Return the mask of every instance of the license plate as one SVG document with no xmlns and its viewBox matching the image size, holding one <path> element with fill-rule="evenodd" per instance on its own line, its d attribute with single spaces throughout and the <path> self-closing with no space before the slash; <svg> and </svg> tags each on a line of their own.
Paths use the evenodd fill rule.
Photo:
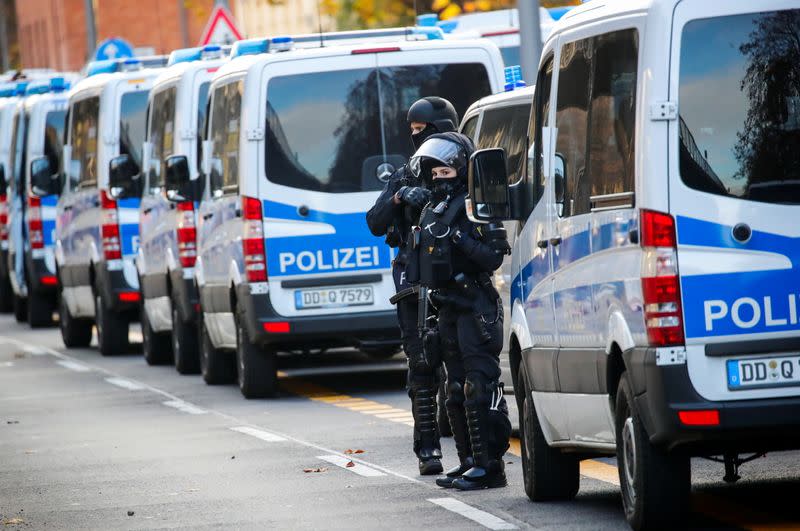
<svg viewBox="0 0 800 531">
<path fill-rule="evenodd" d="M 299 290 L 295 290 L 295 301 L 297 309 L 329 308 L 370 305 L 374 302 L 373 286 L 350 286 L 348 287 L 342 287 Z"/>
<path fill-rule="evenodd" d="M 726 364 L 728 386 L 730 390 L 777 387 L 800 385 L 800 355 L 787 355 L 746 359 L 728 360 Z"/>
</svg>

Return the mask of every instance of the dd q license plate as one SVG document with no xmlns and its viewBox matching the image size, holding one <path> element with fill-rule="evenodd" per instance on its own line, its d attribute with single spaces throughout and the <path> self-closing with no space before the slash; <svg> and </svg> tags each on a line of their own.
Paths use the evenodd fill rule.
<svg viewBox="0 0 800 531">
<path fill-rule="evenodd" d="M 329 308 L 368 305 L 373 304 L 374 300 L 373 286 L 350 286 L 344 287 L 298 290 L 295 291 L 295 303 L 297 309 Z"/>
<path fill-rule="evenodd" d="M 800 385 L 800 355 L 778 356 L 752 359 L 728 360 L 726 364 L 728 388 L 734 390 Z"/>
</svg>

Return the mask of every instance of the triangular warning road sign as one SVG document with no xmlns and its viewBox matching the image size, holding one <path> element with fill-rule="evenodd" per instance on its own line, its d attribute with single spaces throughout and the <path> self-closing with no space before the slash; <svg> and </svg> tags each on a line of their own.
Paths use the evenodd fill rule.
<svg viewBox="0 0 800 531">
<path fill-rule="evenodd" d="M 234 22 L 231 13 L 223 6 L 217 5 L 213 10 L 205 27 L 202 34 L 199 45 L 202 46 L 208 44 L 218 44 L 223 45 L 232 43 L 244 38 Z"/>
</svg>

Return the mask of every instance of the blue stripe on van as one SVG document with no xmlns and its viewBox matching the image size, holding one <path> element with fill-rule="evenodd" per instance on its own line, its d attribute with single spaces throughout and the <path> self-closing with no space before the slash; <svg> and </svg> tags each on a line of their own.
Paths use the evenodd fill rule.
<svg viewBox="0 0 800 531">
<path fill-rule="evenodd" d="M 139 243 L 139 232 L 138 215 L 140 204 L 140 198 L 125 198 L 117 201 L 118 210 L 121 220 L 123 209 L 129 211 L 135 212 L 137 221 L 136 223 L 120 223 L 120 232 L 122 247 L 122 257 L 136 255 L 138 251 Z"/>
<path fill-rule="evenodd" d="M 386 269 L 390 268 L 393 255 L 392 249 L 386 246 L 382 238 L 373 236 L 366 225 L 365 212 L 339 214 L 311 209 L 307 216 L 300 216 L 296 206 L 269 200 L 263 200 L 263 217 L 289 221 L 325 223 L 333 227 L 335 233 L 305 236 L 271 237 L 266 239 L 267 265 L 270 277 L 294 275 L 306 275 Z"/>
</svg>

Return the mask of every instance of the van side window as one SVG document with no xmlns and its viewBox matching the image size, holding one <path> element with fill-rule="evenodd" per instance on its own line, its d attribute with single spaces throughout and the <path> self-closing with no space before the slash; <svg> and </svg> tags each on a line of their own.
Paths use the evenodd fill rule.
<svg viewBox="0 0 800 531">
<path fill-rule="evenodd" d="M 478 120 L 478 113 L 468 120 L 461 129 L 461 133 L 467 136 L 475 142 L 475 134 L 477 126 Z"/>
<path fill-rule="evenodd" d="M 542 148 L 543 150 L 542 128 L 549 127 L 550 101 L 554 58 L 551 56 L 545 63 L 539 73 L 535 91 L 534 112 L 531 113 L 528 134 L 529 143 L 526 176 L 526 181 L 533 190 L 533 198 L 536 203 L 541 197 L 546 181 L 543 165 Z"/>
<path fill-rule="evenodd" d="M 525 157 L 527 127 L 529 120 L 531 104 L 525 103 L 495 108 L 485 111 L 478 141 L 477 149 L 496 147 L 504 148 L 506 154 L 508 183 L 513 184 L 520 179 Z"/>
<path fill-rule="evenodd" d="M 129 155 L 140 172 L 142 167 L 142 145 L 144 141 L 147 116 L 148 90 L 141 90 L 122 94 L 120 106 L 120 116 L 119 153 Z"/>
<path fill-rule="evenodd" d="M 242 80 L 221 86 L 215 90 L 211 106 L 210 139 L 214 144 L 211 151 L 210 184 L 211 192 L 234 193 L 238 190 L 239 147 L 241 114 L 240 114 L 243 85 Z"/>
<path fill-rule="evenodd" d="M 151 116 L 148 135 L 152 147 L 148 180 L 148 187 L 151 189 L 163 186 L 164 178 L 162 169 L 164 160 L 174 153 L 174 130 L 176 95 L 177 91 L 176 87 L 171 87 L 156 94 L 153 98 Z"/>
<path fill-rule="evenodd" d="M 76 102 L 71 109 L 72 118 L 70 126 L 69 139 L 71 147 L 71 161 L 66 161 L 67 167 L 65 168 L 70 184 L 70 190 L 80 187 L 86 187 L 96 184 L 97 180 L 98 134 L 99 106 L 99 97 L 93 97 Z"/>
<path fill-rule="evenodd" d="M 556 153 L 563 157 L 565 169 L 563 217 L 591 212 L 591 197 L 634 191 L 634 138 L 638 45 L 638 36 L 635 28 L 606 34 L 566 44 L 562 46 L 556 118 L 557 136 Z"/>
<path fill-rule="evenodd" d="M 206 81 L 200 85 L 198 93 L 198 100 L 197 133 L 197 148 L 196 146 L 197 155 L 196 166 L 199 174 L 202 172 L 202 144 L 205 137 L 208 106 L 208 94 L 210 82 Z"/>
<path fill-rule="evenodd" d="M 21 109 L 15 116 L 13 121 L 11 145 L 9 155 L 9 163 L 12 173 L 7 180 L 9 189 L 11 193 L 8 195 L 22 196 L 24 188 L 22 185 L 23 177 L 26 164 L 25 158 L 26 146 L 27 113 Z"/>
<path fill-rule="evenodd" d="M 58 172 L 61 165 L 61 160 L 63 152 L 63 146 L 62 142 L 66 116 L 66 110 L 54 111 L 47 112 L 45 119 L 44 144 L 44 154 L 49 160 L 51 171 L 54 173 Z"/>
</svg>

